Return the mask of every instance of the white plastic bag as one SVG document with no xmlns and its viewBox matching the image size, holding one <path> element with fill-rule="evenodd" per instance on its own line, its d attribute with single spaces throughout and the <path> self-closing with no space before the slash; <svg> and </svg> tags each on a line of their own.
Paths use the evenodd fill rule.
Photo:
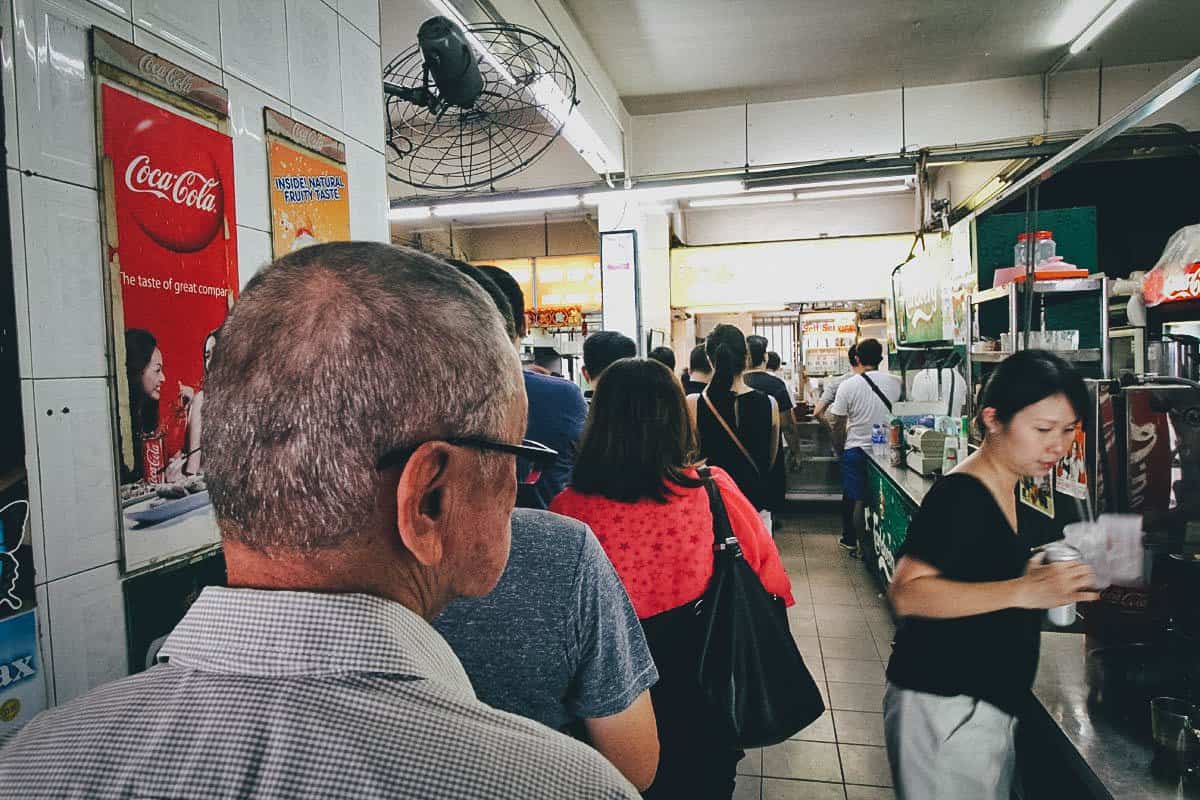
<svg viewBox="0 0 1200 800">
<path fill-rule="evenodd" d="M 1145 555 L 1143 545 L 1142 516 L 1133 514 L 1103 514 L 1094 522 L 1083 521 L 1069 524 L 1063 529 L 1066 542 L 1080 551 L 1084 562 L 1092 568 L 1097 580 L 1096 589 L 1101 591 L 1111 585 L 1133 587 L 1142 586 Z"/>
<path fill-rule="evenodd" d="M 1142 292 L 1147 307 L 1153 307 L 1163 303 L 1200 298 L 1200 224 L 1184 227 L 1171 236 L 1157 264 L 1143 279 Z"/>
</svg>

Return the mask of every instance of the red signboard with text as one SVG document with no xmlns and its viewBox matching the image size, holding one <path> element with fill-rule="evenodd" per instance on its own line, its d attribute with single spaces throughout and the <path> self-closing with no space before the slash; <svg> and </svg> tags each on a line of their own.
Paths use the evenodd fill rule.
<svg viewBox="0 0 1200 800">
<path fill-rule="evenodd" d="M 232 139 L 218 127 L 110 84 L 100 86 L 106 250 L 113 304 L 113 339 L 117 356 L 120 462 L 127 570 L 217 539 L 202 480 L 203 464 L 198 444 L 205 371 L 220 327 L 237 295 L 238 280 Z M 131 531 L 146 531 L 144 536 L 131 537 Z"/>
</svg>

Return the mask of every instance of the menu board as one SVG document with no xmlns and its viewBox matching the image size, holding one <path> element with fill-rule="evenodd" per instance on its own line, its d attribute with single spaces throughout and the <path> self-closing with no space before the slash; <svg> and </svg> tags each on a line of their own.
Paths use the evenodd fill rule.
<svg viewBox="0 0 1200 800">
<path fill-rule="evenodd" d="M 199 446 L 205 375 L 221 325 L 238 294 L 238 275 L 232 139 L 223 131 L 222 117 L 209 113 L 187 113 L 156 95 L 146 94 L 103 80 L 98 91 L 104 236 L 111 297 L 111 323 L 117 375 L 118 443 L 125 567 L 128 572 L 218 543 L 219 535 L 203 479 L 203 454 Z"/>
<path fill-rule="evenodd" d="M 578 256 L 539 257 L 535 259 L 535 281 L 537 288 L 538 307 L 578 306 L 582 312 L 600 311 L 602 307 L 602 285 L 599 259 L 594 255 Z"/>
</svg>

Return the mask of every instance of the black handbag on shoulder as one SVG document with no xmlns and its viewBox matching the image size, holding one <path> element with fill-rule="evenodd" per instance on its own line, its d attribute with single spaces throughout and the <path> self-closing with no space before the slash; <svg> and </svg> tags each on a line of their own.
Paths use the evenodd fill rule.
<svg viewBox="0 0 1200 800">
<path fill-rule="evenodd" d="M 697 608 L 702 637 L 698 676 L 701 688 L 727 729 L 732 741 L 741 749 L 768 746 L 784 741 L 819 718 L 826 707 L 791 634 L 782 600 L 769 594 L 744 557 L 732 530 L 721 495 L 707 468 L 701 468 L 714 521 L 714 575 Z"/>
</svg>

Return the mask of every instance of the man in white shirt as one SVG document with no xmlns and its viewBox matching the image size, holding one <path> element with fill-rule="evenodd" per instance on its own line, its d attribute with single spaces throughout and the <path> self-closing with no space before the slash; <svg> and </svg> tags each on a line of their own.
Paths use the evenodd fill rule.
<svg viewBox="0 0 1200 800">
<path fill-rule="evenodd" d="M 852 554 L 857 555 L 863 503 L 867 493 L 866 466 L 867 451 L 871 446 L 871 437 L 874 424 L 886 424 L 890 417 L 892 404 L 898 401 L 901 393 L 900 378 L 877 370 L 884 354 L 882 346 L 877 339 L 867 339 L 857 344 L 857 357 L 862 369 L 861 374 L 842 381 L 837 390 L 830 412 L 834 417 L 835 440 L 840 438 L 839 434 L 844 430 L 845 440 L 841 463 L 843 486 L 842 514 L 843 518 L 843 532 L 840 545 Z"/>
</svg>

